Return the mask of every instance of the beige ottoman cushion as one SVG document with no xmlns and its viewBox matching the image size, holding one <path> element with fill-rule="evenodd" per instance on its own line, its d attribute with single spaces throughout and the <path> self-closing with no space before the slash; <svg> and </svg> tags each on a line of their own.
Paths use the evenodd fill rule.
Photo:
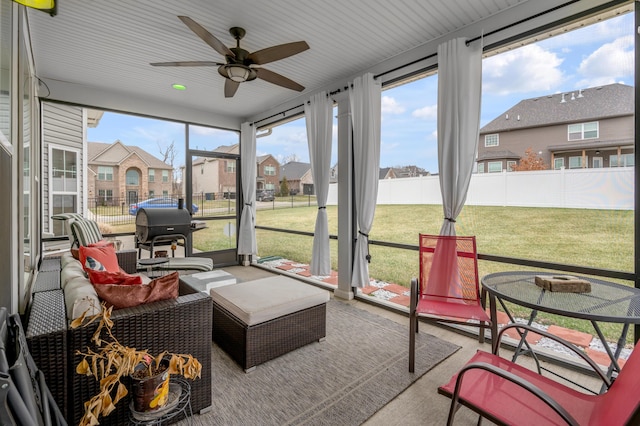
<svg viewBox="0 0 640 426">
<path fill-rule="evenodd" d="M 327 291 L 294 279 L 282 276 L 276 276 L 267 278 L 214 288 L 209 291 L 214 302 L 221 306 L 249 326 L 262 323 L 273 319 L 328 302 L 330 297 Z"/>
</svg>

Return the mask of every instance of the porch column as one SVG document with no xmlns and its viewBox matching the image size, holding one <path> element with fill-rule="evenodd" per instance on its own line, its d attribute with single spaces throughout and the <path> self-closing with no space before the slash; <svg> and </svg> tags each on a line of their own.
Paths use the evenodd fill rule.
<svg viewBox="0 0 640 426">
<path fill-rule="evenodd" d="M 337 134 L 338 140 L 338 244 L 338 287 L 334 292 L 334 296 L 343 299 L 350 300 L 354 298 L 354 293 L 350 283 L 353 270 L 354 227 L 353 190 L 353 155 L 351 143 L 351 125 L 349 100 L 346 91 L 335 95 L 338 106 L 338 113 L 337 120 L 338 130 Z"/>
</svg>

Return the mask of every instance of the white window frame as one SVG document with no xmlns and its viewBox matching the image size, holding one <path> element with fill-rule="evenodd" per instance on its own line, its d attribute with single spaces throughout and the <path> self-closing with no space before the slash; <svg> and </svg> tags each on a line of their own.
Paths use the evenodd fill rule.
<svg viewBox="0 0 640 426">
<path fill-rule="evenodd" d="M 141 182 L 141 177 L 139 172 L 135 169 L 130 169 L 126 171 L 125 176 L 125 185 L 128 186 L 140 186 Z M 137 179 L 137 183 L 129 183 L 129 173 L 131 172 L 135 172 L 136 174 Z"/>
<path fill-rule="evenodd" d="M 150 169 L 152 168 L 148 169 L 148 182 L 155 182 L 155 169 Z"/>
<path fill-rule="evenodd" d="M 98 166 L 97 176 L 97 180 L 102 181 L 113 181 L 113 167 L 111 166 Z M 107 180 L 107 178 L 110 174 L 111 178 Z M 102 175 L 104 176 L 101 180 L 100 176 Z M 108 172 L 110 169 L 110 173 Z"/>
<path fill-rule="evenodd" d="M 169 181 L 169 170 L 162 170 L 162 182 L 164 183 L 168 183 Z"/>
<path fill-rule="evenodd" d="M 517 165 L 517 161 L 513 160 L 508 160 L 506 163 L 506 171 L 509 172 L 513 171 L 512 168 L 512 167 Z"/>
<path fill-rule="evenodd" d="M 265 165 L 264 168 L 264 175 L 267 176 L 275 176 L 276 172 L 276 169 L 274 165 Z"/>
<path fill-rule="evenodd" d="M 48 200 L 49 222 L 49 230 L 53 231 L 53 220 L 50 216 L 54 215 L 53 210 L 53 202 L 54 196 L 66 196 L 68 195 L 75 196 L 76 211 L 72 213 L 81 213 L 81 205 L 83 201 L 82 195 L 80 190 L 81 184 L 84 178 L 81 174 L 84 169 L 81 165 L 81 150 L 62 145 L 49 144 L 48 151 L 48 171 L 49 187 Z M 58 191 L 54 190 L 53 179 L 53 169 L 52 165 L 54 149 L 72 152 L 76 154 L 78 170 L 76 176 L 76 189 L 75 191 L 65 188 L 65 191 Z"/>
<path fill-rule="evenodd" d="M 623 164 L 620 165 L 618 159 L 618 155 L 616 154 L 610 156 L 610 167 L 631 167 L 635 165 L 633 164 L 627 164 L 630 162 L 626 160 L 629 159 L 633 159 L 634 154 L 632 153 L 629 153 L 625 154 L 621 154 Z"/>
<path fill-rule="evenodd" d="M 477 168 L 477 173 L 484 173 L 485 171 L 485 164 L 483 163 L 478 163 Z"/>
<path fill-rule="evenodd" d="M 487 163 L 488 167 L 487 168 L 488 173 L 497 173 L 502 172 L 503 166 L 503 162 L 501 161 L 492 161 Z M 492 170 L 493 167 L 494 169 L 497 164 L 500 167 L 496 170 Z"/>
<path fill-rule="evenodd" d="M 485 147 L 495 147 L 499 146 L 499 134 L 488 134 L 484 136 L 485 140 L 484 139 Z"/>
<path fill-rule="evenodd" d="M 225 172 L 228 173 L 236 173 L 236 160 L 226 160 L 225 163 Z"/>
<path fill-rule="evenodd" d="M 582 160 L 582 156 L 570 156 L 569 159 L 569 169 L 576 169 L 583 168 Z M 577 166 L 572 165 L 572 160 L 576 160 L 577 158 L 579 165 Z"/>
<path fill-rule="evenodd" d="M 599 136 L 599 124 L 598 120 L 593 122 L 577 123 L 569 124 L 567 127 L 567 140 L 572 141 L 590 139 L 597 139 Z M 585 131 L 585 127 L 590 125 L 595 125 L 595 130 L 590 129 Z M 586 133 L 595 132 L 595 136 L 585 136 Z"/>
<path fill-rule="evenodd" d="M 554 161 L 554 170 L 560 170 L 564 168 L 565 168 L 565 158 L 563 157 L 559 157 L 561 158 L 555 158 Z M 557 164 L 560 163 L 559 165 Z"/>
</svg>

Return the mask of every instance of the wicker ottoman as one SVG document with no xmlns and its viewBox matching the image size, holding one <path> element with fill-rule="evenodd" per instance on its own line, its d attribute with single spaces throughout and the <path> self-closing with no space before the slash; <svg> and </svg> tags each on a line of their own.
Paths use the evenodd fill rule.
<svg viewBox="0 0 640 426">
<path fill-rule="evenodd" d="M 287 277 L 277 276 L 210 289 L 210 294 L 213 300 L 213 340 L 235 360 L 248 373 L 258 365 L 312 342 L 322 340 L 326 334 L 326 304 L 329 299 L 329 292 Z"/>
</svg>

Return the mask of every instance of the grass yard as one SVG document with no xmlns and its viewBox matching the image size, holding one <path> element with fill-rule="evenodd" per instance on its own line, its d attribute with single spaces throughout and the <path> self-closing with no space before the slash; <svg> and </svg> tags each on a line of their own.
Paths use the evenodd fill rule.
<svg viewBox="0 0 640 426">
<path fill-rule="evenodd" d="M 633 229 L 634 211 L 620 211 L 477 206 L 466 206 L 456 221 L 457 235 L 476 235 L 479 253 L 633 272 Z M 438 234 L 444 217 L 440 205 L 379 205 L 376 209 L 374 224 L 369 236 L 373 240 L 417 245 L 419 232 Z M 418 275 L 417 251 L 396 249 L 372 245 L 370 249 L 373 258 L 369 266 L 371 278 L 408 286 L 411 278 Z M 258 252 L 260 256 L 276 255 L 303 263 L 310 263 L 312 238 L 257 229 Z M 317 207 L 302 207 L 293 209 L 257 211 L 256 225 L 285 229 L 313 232 Z M 584 321 L 540 314 L 539 322 L 559 325 L 593 334 L 592 326 Z M 523 269 L 515 265 L 479 261 L 479 276 L 494 272 Z M 337 235 L 337 207 L 328 205 L 329 228 L 332 235 Z M 608 337 L 617 338 L 621 327 L 611 324 L 602 324 L 603 330 Z M 332 269 L 337 270 L 337 241 L 331 240 Z M 520 316 L 528 315 L 528 310 L 513 306 L 513 312 Z"/>
</svg>

